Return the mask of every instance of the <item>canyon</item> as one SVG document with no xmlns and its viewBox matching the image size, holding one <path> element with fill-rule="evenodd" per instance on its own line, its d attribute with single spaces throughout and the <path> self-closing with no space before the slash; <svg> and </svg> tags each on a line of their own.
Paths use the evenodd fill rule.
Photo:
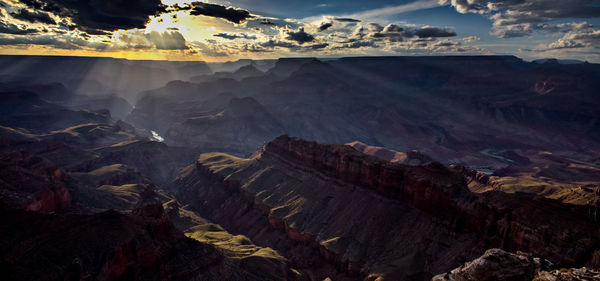
<svg viewBox="0 0 600 281">
<path fill-rule="evenodd" d="M 0 276 L 5 280 L 284 280 L 296 281 L 515 280 L 595 280 L 600 265 L 599 190 L 598 80 L 600 69 L 597 64 L 583 63 L 564 65 L 555 61 L 527 62 L 513 56 L 291 58 L 220 63 L 182 62 L 150 62 L 91 58 L 0 56 L 9 68 L 0 71 L 0 234 Z"/>
<path fill-rule="evenodd" d="M 283 252 L 285 256 L 297 256 L 297 244 L 310 248 L 311 254 L 318 254 L 339 270 L 353 276 L 382 280 L 425 280 L 461 261 L 474 258 L 489 248 L 500 247 L 510 251 L 525 251 L 548 258 L 557 264 L 568 266 L 592 262 L 594 251 L 600 241 L 597 224 L 588 207 L 564 204 L 556 201 L 525 194 L 508 195 L 502 192 L 471 193 L 463 175 L 435 162 L 420 166 L 396 164 L 363 154 L 346 145 L 324 145 L 282 136 L 266 144 L 253 158 L 244 159 L 229 155 L 214 153 L 201 155 L 197 163 L 186 168 L 172 185 L 173 194 L 205 216 L 236 232 L 244 233 L 260 244 L 278 245 L 275 249 Z M 311 265 L 302 265 L 315 258 L 298 256 L 298 260 L 291 260 L 300 270 Z"/>
</svg>

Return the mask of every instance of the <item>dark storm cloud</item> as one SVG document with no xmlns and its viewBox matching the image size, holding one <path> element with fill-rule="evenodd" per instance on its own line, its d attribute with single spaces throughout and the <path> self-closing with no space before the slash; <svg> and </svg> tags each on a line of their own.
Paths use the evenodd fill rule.
<svg viewBox="0 0 600 281">
<path fill-rule="evenodd" d="M 205 3 L 201 2 L 193 2 L 192 7 L 190 13 L 192 15 L 200 15 L 212 17 L 221 18 L 234 23 L 239 24 L 250 18 L 253 18 L 249 11 L 235 8 L 222 6 L 223 5 Z"/>
<path fill-rule="evenodd" d="M 113 31 L 121 29 L 144 28 L 150 16 L 158 14 L 165 11 L 165 7 L 160 0 L 105 0 L 101 1 L 95 0 L 19 0 L 24 4 L 33 9 L 47 12 L 64 17 L 70 18 L 80 28 L 88 33 L 107 31 Z"/>
<path fill-rule="evenodd" d="M 263 42 L 259 44 L 261 46 L 267 48 L 272 48 L 279 47 L 291 49 L 291 48 L 295 48 L 299 47 L 299 46 L 290 42 L 279 41 L 273 40 L 268 40 L 270 41 Z"/>
<path fill-rule="evenodd" d="M 318 31 L 321 32 L 326 30 L 333 26 L 333 23 L 329 22 L 324 22 L 323 24 L 322 22 L 318 28 Z"/>
<path fill-rule="evenodd" d="M 384 39 L 389 42 L 401 42 L 405 40 L 405 39 L 417 37 L 418 38 L 435 38 L 450 37 L 457 36 L 455 32 L 451 30 L 428 26 L 425 26 L 417 29 L 413 28 L 404 28 L 394 24 L 389 24 L 384 27 L 380 25 L 371 23 L 367 25 L 367 28 L 370 32 L 368 37 L 374 38 L 380 40 Z"/>
<path fill-rule="evenodd" d="M 224 33 L 216 33 L 218 34 L 213 34 L 213 36 L 220 37 L 226 39 L 232 40 L 237 39 L 253 39 L 251 40 L 258 38 L 255 36 L 251 36 L 247 34 L 243 33 L 238 34 Z"/>
<path fill-rule="evenodd" d="M 329 46 L 329 44 L 327 43 L 323 43 L 319 44 L 315 44 L 307 46 L 309 48 L 313 50 L 318 50 L 323 49 Z"/>
<path fill-rule="evenodd" d="M 437 37 L 451 37 L 456 36 L 456 32 L 450 30 L 437 28 L 438 27 L 431 27 L 427 26 L 419 29 L 414 32 L 414 34 L 420 38 Z"/>
<path fill-rule="evenodd" d="M 34 23 L 38 22 L 40 23 L 51 24 L 53 25 L 57 23 L 55 21 L 48 13 L 44 12 L 30 11 L 27 9 L 21 9 L 17 11 L 19 12 L 13 12 L 9 14 L 13 17 L 13 18 Z"/>
<path fill-rule="evenodd" d="M 291 31 L 287 32 L 287 36 L 286 39 L 297 42 L 300 44 L 302 44 L 314 41 L 315 37 L 310 34 L 306 33 L 303 28 L 300 28 L 297 32 L 295 31 Z"/>
<path fill-rule="evenodd" d="M 248 51 L 259 52 L 263 52 L 270 49 L 271 50 L 275 48 L 280 48 L 287 49 L 293 51 L 303 52 L 319 50 L 326 48 L 331 44 L 327 43 L 305 44 L 300 45 L 295 43 L 284 41 L 275 40 L 271 39 L 271 40 L 263 42 L 257 44 L 260 48 L 246 49 L 244 50 Z"/>
<path fill-rule="evenodd" d="M 350 18 L 334 18 L 335 21 L 342 22 L 347 22 L 352 23 L 361 22 L 361 20 Z"/>
<path fill-rule="evenodd" d="M 37 29 L 21 27 L 14 24 L 8 23 L 4 21 L 0 21 L 0 33 L 5 34 L 21 35 L 34 34 L 40 32 Z"/>
<path fill-rule="evenodd" d="M 94 43 L 75 37 L 51 35 L 47 34 L 45 35 L 19 36 L 20 37 L 0 37 L 0 45 L 38 45 L 49 46 L 60 49 L 68 49 L 66 50 L 80 49 L 83 47 L 89 47 L 101 50 L 108 47 L 105 43 Z"/>
</svg>

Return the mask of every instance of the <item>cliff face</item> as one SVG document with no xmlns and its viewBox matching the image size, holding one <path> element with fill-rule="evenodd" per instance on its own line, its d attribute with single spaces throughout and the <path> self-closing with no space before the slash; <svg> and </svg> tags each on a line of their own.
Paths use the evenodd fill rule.
<svg viewBox="0 0 600 281">
<path fill-rule="evenodd" d="M 371 156 L 360 153 L 345 145 L 322 145 L 315 142 L 309 142 L 299 139 L 282 136 L 266 144 L 263 154 L 289 163 L 295 168 L 317 172 L 348 184 L 355 185 L 372 190 L 388 198 L 397 200 L 424 211 L 442 216 L 449 215 L 448 212 L 456 212 L 456 207 L 452 199 L 456 197 L 466 196 L 469 192 L 463 177 L 452 172 L 440 163 L 432 163 L 422 166 L 411 166 L 388 163 Z"/>
<path fill-rule="evenodd" d="M 511 249 L 529 251 L 542 254 L 560 263 L 572 264 L 588 257 L 590 249 L 599 245 L 600 237 L 594 221 L 585 207 L 572 206 L 523 194 L 509 195 L 499 192 L 491 192 L 481 195 L 470 193 L 463 176 L 438 163 L 433 163 L 422 166 L 411 166 L 388 163 L 351 150 L 347 146 L 331 145 L 323 145 L 282 136 L 267 144 L 263 154 L 297 164 L 295 167 L 310 169 L 350 184 L 373 190 L 387 198 L 393 199 L 437 217 L 453 222 L 453 231 L 478 233 L 481 239 L 495 245 Z M 565 256 L 563 251 L 569 251 L 569 255 Z M 585 238 L 583 242 L 576 237 Z M 581 247 L 572 245 L 582 243 Z"/>
<path fill-rule="evenodd" d="M 13 153 L 0 157 L 0 200 L 11 207 L 20 208 L 32 211 L 47 212 L 56 212 L 72 205 L 72 201 L 71 195 L 65 185 L 65 180 L 66 176 L 63 171 L 44 162 L 42 158 L 33 156 L 26 153 Z"/>
<path fill-rule="evenodd" d="M 8 280 L 188 280 L 205 272 L 206 281 L 217 275 L 208 269 L 212 266 L 219 266 L 223 257 L 210 245 L 197 243 L 176 230 L 162 214 L 162 206 L 158 205 L 158 209 L 148 205 L 128 216 L 113 210 L 91 215 L 75 214 L 45 214 L 9 209 L 0 211 L 0 220 L 4 226 L 0 231 L 3 238 L 0 256 L 2 276 Z M 157 209 L 159 212 L 152 212 L 142 209 Z"/>
<path fill-rule="evenodd" d="M 379 276 L 392 280 L 412 280 L 425 279 L 454 267 L 466 259 L 474 258 L 490 247 L 528 251 L 557 263 L 566 265 L 579 264 L 588 260 L 600 241 L 597 227 L 588 217 L 589 210 L 523 194 L 510 195 L 498 192 L 476 194 L 469 192 L 464 176 L 436 162 L 418 167 L 391 163 L 361 153 L 345 145 L 324 145 L 283 136 L 269 143 L 252 159 L 243 159 L 221 154 L 202 154 L 196 165 L 186 168 L 171 187 L 179 199 L 190 204 L 203 215 L 234 231 L 246 234 L 259 244 L 275 247 L 287 257 L 294 256 L 296 265 L 314 258 L 315 253 L 343 272 L 356 276 Z M 298 245 L 306 249 L 300 254 L 294 249 Z M 312 270 L 309 262 L 303 269 Z M 279 234 L 272 229 L 280 229 Z"/>
</svg>

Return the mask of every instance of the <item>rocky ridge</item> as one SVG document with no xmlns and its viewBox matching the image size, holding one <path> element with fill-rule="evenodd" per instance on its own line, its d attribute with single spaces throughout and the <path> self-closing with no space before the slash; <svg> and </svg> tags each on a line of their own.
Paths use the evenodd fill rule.
<svg viewBox="0 0 600 281">
<path fill-rule="evenodd" d="M 361 238 L 369 232 L 338 228 L 336 233 L 342 240 L 315 225 L 331 224 L 340 227 L 333 218 L 327 218 L 327 206 L 338 204 L 335 200 L 345 188 L 351 194 L 344 198 L 346 204 L 354 205 L 355 196 L 370 196 L 374 193 L 393 202 L 386 206 L 388 214 L 401 206 L 408 206 L 411 211 L 404 209 L 405 216 L 395 222 L 401 225 L 416 217 L 431 217 L 431 225 L 436 231 L 449 232 L 459 240 L 471 242 L 459 246 L 457 241 L 443 243 L 457 243 L 455 251 L 462 247 L 464 258 L 472 258 L 491 247 L 500 247 L 513 251 L 520 250 L 529 251 L 563 265 L 581 264 L 591 259 L 589 250 L 598 246 L 598 229 L 591 224 L 586 209 L 524 194 L 509 195 L 499 192 L 476 194 L 470 192 L 462 175 L 436 162 L 421 166 L 411 166 L 387 162 L 361 153 L 346 145 L 324 145 L 283 136 L 268 143 L 252 159 L 242 159 L 218 154 L 202 155 L 196 165 L 186 168 L 171 188 L 179 198 L 185 197 L 201 213 L 235 231 L 244 233 L 259 243 L 265 243 L 269 240 L 260 229 L 268 226 L 241 224 L 225 217 L 234 215 L 251 217 L 256 223 L 267 216 L 270 227 L 283 230 L 287 238 L 277 237 L 289 244 L 308 245 L 341 271 L 356 276 L 367 276 L 376 272 L 392 280 L 426 279 L 429 274 L 457 265 L 458 259 L 442 262 L 433 257 L 441 253 L 439 249 L 425 250 L 435 252 L 427 255 L 424 271 L 407 276 L 397 273 L 402 266 L 368 261 L 374 256 L 390 254 L 359 243 L 371 243 Z M 363 219 L 385 215 L 364 208 L 354 210 L 356 224 L 371 224 Z M 412 237 L 410 233 L 399 235 L 384 235 L 378 239 L 405 238 Z M 384 231 L 395 232 L 378 224 L 367 227 Z M 390 242 L 383 248 L 406 246 L 399 242 Z M 288 256 L 293 246 L 276 248 Z M 359 203 L 368 206 L 385 203 L 373 201 Z M 441 239 L 434 235 L 429 237 L 424 239 Z M 356 216 L 357 212 L 365 212 L 364 216 Z M 291 185 L 291 191 L 283 185 Z M 414 261 L 414 257 L 403 262 Z"/>
</svg>

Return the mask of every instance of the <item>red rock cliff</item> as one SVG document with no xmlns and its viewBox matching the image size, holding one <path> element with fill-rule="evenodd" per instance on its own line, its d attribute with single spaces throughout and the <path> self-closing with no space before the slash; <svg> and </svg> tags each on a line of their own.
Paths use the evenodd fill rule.
<svg viewBox="0 0 600 281">
<path fill-rule="evenodd" d="M 552 200 L 525 194 L 507 194 L 500 192 L 489 192 L 482 194 L 476 194 L 469 191 L 464 177 L 439 163 L 433 163 L 422 166 L 411 166 L 387 162 L 359 152 L 346 145 L 325 145 L 286 136 L 281 136 L 265 145 L 261 157 L 274 157 L 298 168 L 311 170 L 316 173 L 371 190 L 448 221 L 451 225 L 453 231 L 477 233 L 485 247 L 500 247 L 513 251 L 518 250 L 532 252 L 558 263 L 567 265 L 580 264 L 591 258 L 591 252 L 600 246 L 600 236 L 596 222 L 591 219 L 586 208 L 562 203 Z"/>
</svg>

